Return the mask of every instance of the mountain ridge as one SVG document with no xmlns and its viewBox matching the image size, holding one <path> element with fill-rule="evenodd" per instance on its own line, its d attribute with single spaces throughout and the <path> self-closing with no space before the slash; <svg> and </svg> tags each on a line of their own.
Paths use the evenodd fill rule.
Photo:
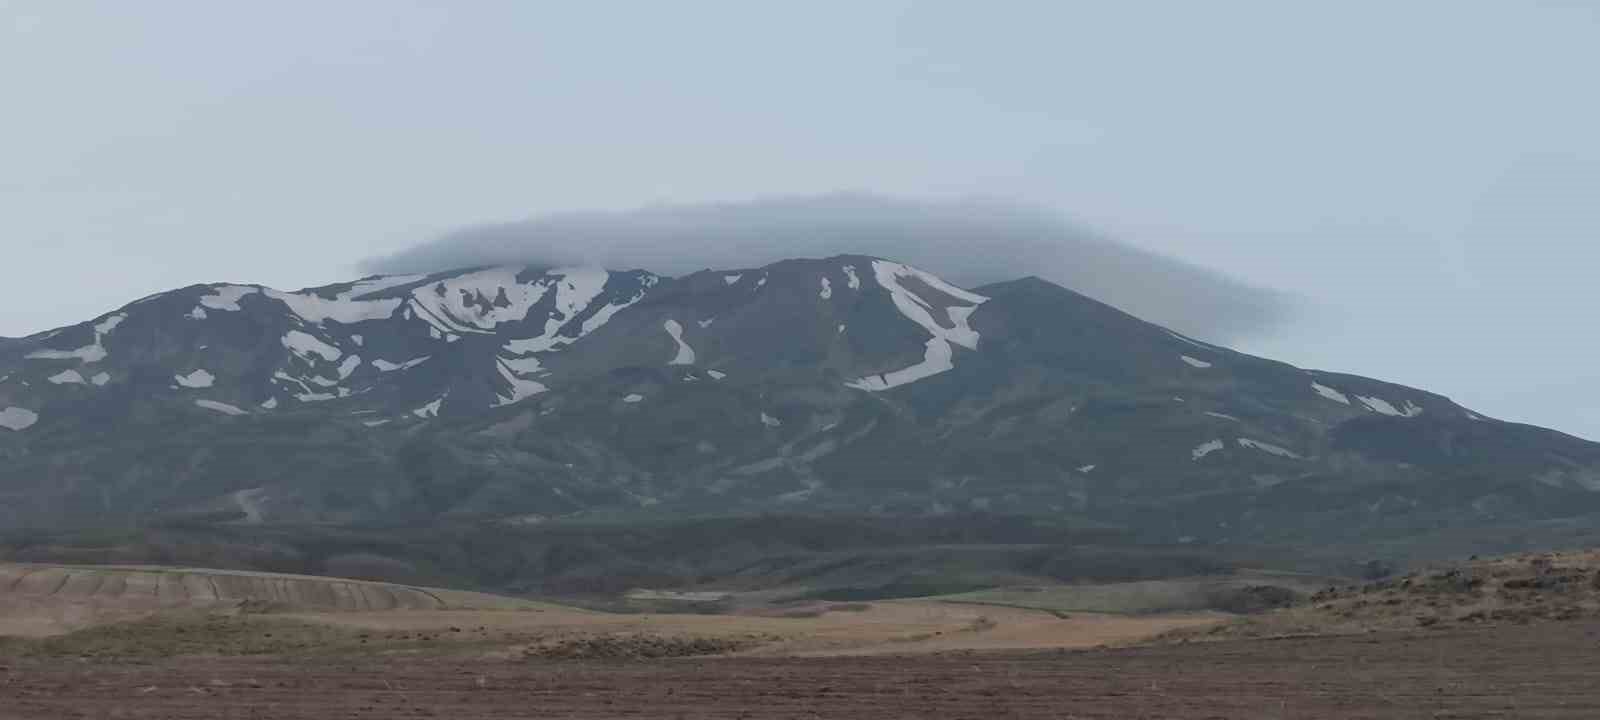
<svg viewBox="0 0 1600 720">
<path fill-rule="evenodd" d="M 923 514 L 987 510 L 1080 517 L 1168 540 L 1231 541 L 1376 529 L 1404 533 L 1455 523 L 1534 521 L 1600 506 L 1600 445 L 1547 430 L 1495 421 L 1434 393 L 1354 375 L 1302 369 L 1190 338 L 1034 276 L 963 289 L 914 267 L 871 256 L 844 255 L 666 277 L 639 269 L 483 267 L 405 276 L 374 276 L 291 292 L 250 284 L 201 284 L 155 294 L 93 319 L 0 345 L 0 472 L 0 528 L 35 522 L 127 524 L 178 513 L 236 513 L 240 522 L 433 522 L 452 518 L 524 523 L 574 517 L 760 512 Z"/>
</svg>

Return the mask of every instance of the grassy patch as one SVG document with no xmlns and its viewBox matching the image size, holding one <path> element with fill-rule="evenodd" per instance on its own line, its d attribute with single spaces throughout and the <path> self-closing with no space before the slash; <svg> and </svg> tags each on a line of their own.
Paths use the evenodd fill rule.
<svg viewBox="0 0 1600 720">
<path fill-rule="evenodd" d="M 155 658 L 188 655 L 238 656 L 323 651 L 333 648 L 359 646 L 359 640 L 355 633 L 335 627 L 281 619 L 184 613 L 160 615 L 136 621 L 92 627 L 55 637 L 29 639 L 13 638 L 0 640 L 0 653 L 13 656 L 105 658 Z"/>
</svg>

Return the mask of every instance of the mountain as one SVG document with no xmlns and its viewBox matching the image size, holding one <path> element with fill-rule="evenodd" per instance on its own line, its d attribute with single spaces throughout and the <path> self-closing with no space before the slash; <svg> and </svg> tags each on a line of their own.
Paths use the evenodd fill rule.
<svg viewBox="0 0 1600 720">
<path fill-rule="evenodd" d="M 668 278 L 645 271 L 503 267 L 375 278 L 289 293 L 255 285 L 204 284 L 157 294 L 80 324 L 0 344 L 0 527 L 125 525 L 171 516 L 233 518 L 242 523 L 424 524 L 459 519 L 525 524 L 560 518 L 630 518 L 762 513 L 921 515 L 974 511 L 1051 516 L 1167 542 L 1305 541 L 1545 520 L 1600 511 L 1600 444 L 1482 416 L 1434 393 L 1351 375 L 1299 369 L 1180 335 L 1034 277 L 965 290 L 910 266 L 877 257 L 841 256 Z"/>
</svg>

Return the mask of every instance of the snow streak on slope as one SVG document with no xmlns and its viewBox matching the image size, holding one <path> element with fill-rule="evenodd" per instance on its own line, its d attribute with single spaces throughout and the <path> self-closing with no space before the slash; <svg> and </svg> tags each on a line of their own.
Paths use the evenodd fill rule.
<svg viewBox="0 0 1600 720">
<path fill-rule="evenodd" d="M 361 356 L 352 354 L 346 357 L 337 370 L 339 379 L 341 381 L 349 378 L 360 365 L 362 361 Z"/>
<path fill-rule="evenodd" d="M 869 391 L 887 390 L 953 369 L 954 345 L 976 350 L 980 336 L 969 324 L 970 315 L 988 298 L 954 286 L 931 274 L 902 264 L 879 260 L 873 260 L 873 271 L 878 284 L 889 292 L 896 307 L 902 315 L 919 325 L 931 335 L 925 346 L 924 360 L 907 368 L 862 378 L 846 383 L 849 387 Z M 961 303 L 938 308 L 930 300 L 921 297 L 901 283 L 901 278 L 912 278 Z M 943 311 L 952 327 L 946 328 L 935 320 L 933 313 Z"/>
<path fill-rule="evenodd" d="M 1313 382 L 1312 387 L 1317 394 L 1327 399 L 1347 405 L 1350 404 L 1349 398 L 1344 394 L 1336 389 L 1319 383 Z"/>
<path fill-rule="evenodd" d="M 663 327 L 677 345 L 677 352 L 675 356 L 668 364 L 673 365 L 692 365 L 695 361 L 696 353 L 682 338 L 683 327 L 675 320 L 669 319 L 663 322 Z"/>
<path fill-rule="evenodd" d="M 1242 447 L 1259 450 L 1270 454 L 1293 459 L 1304 459 L 1300 455 L 1282 447 L 1267 443 L 1247 438 L 1240 438 L 1236 441 Z"/>
<path fill-rule="evenodd" d="M 651 288 L 659 281 L 659 277 L 652 275 L 646 275 L 641 278 L 641 284 L 637 292 L 628 298 L 616 303 L 610 303 L 585 321 L 582 326 L 582 335 L 586 335 L 604 325 L 613 315 L 642 300 Z"/>
<path fill-rule="evenodd" d="M 248 414 L 243 410 L 230 404 L 209 400 L 201 399 L 194 401 L 196 406 L 206 409 L 228 415 L 236 416 Z"/>
<path fill-rule="evenodd" d="M 424 419 L 437 417 L 441 406 L 445 396 L 441 396 L 422 406 L 411 411 L 413 415 Z"/>
<path fill-rule="evenodd" d="M 381 359 L 376 359 L 371 363 L 381 372 L 389 372 L 409 369 L 429 360 L 432 356 L 423 356 L 399 363 L 394 363 Z"/>
<path fill-rule="evenodd" d="M 1223 449 L 1224 445 L 1221 439 L 1216 439 L 1197 446 L 1191 451 L 1192 459 L 1198 461 L 1213 452 Z"/>
<path fill-rule="evenodd" d="M 1385 415 L 1399 417 L 1413 417 L 1422 413 L 1424 409 L 1407 400 L 1404 408 L 1397 408 L 1391 403 L 1381 398 L 1356 395 L 1357 399 L 1370 410 Z"/>
</svg>

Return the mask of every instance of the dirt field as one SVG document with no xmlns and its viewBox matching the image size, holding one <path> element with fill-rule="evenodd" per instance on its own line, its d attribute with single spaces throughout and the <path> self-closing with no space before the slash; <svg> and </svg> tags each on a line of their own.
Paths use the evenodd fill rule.
<svg viewBox="0 0 1600 720">
<path fill-rule="evenodd" d="M 482 718 L 1218 718 L 1240 719 L 1389 718 L 1600 718 L 1600 671 L 1593 669 L 1600 624 L 1551 623 L 1351 637 L 1232 641 L 1098 651 L 1013 653 L 953 653 L 883 657 L 686 659 L 603 663 L 562 661 L 463 659 L 445 655 L 371 656 L 363 659 L 181 658 L 141 663 L 83 662 L 73 659 L 7 661 L 0 671 L 0 718 L 254 718 L 295 719 L 441 717 L 463 720 Z"/>
<path fill-rule="evenodd" d="M 1178 629 L 1202 627 L 1220 622 L 1224 616 L 1205 613 L 1132 617 L 1083 613 L 1063 618 L 1054 613 L 1019 608 L 991 607 L 918 600 L 867 603 L 821 604 L 759 614 L 731 615 L 667 614 L 613 614 L 554 608 L 538 612 L 458 611 L 357 612 L 289 614 L 274 617 L 368 631 L 380 639 L 427 636 L 443 641 L 464 640 L 514 653 L 530 645 L 598 635 L 757 640 L 746 655 L 860 655 L 992 649 L 1079 648 L 1133 642 Z M 467 629 L 460 633 L 447 632 L 451 627 Z"/>
<path fill-rule="evenodd" d="M 1245 619 L 1211 613 L 1114 615 L 924 599 L 772 606 L 728 614 L 620 614 L 409 587 L 439 602 L 421 607 L 281 604 L 268 613 L 214 607 L 222 593 L 160 591 L 218 577 L 210 571 L 76 568 L 47 575 L 12 572 L 0 599 L 60 611 L 92 601 L 108 612 L 84 618 L 87 628 L 47 637 L 0 637 L 0 718 L 453 718 L 1262 718 L 1600 718 L 1600 614 L 1590 612 L 1600 594 L 1599 554 L 1566 554 L 1499 559 L 1319 592 L 1309 604 Z M 327 598 L 402 587 L 343 580 L 247 575 L 260 588 L 299 588 L 305 598 Z M 109 572 L 152 575 L 155 589 L 128 593 L 128 577 L 103 578 Z M 1080 602 L 1083 589 L 1039 602 Z M 1298 628 L 1318 636 L 1255 637 Z M 334 595 L 314 583 L 357 585 Z M 125 623 L 112 611 L 144 613 Z"/>
</svg>

